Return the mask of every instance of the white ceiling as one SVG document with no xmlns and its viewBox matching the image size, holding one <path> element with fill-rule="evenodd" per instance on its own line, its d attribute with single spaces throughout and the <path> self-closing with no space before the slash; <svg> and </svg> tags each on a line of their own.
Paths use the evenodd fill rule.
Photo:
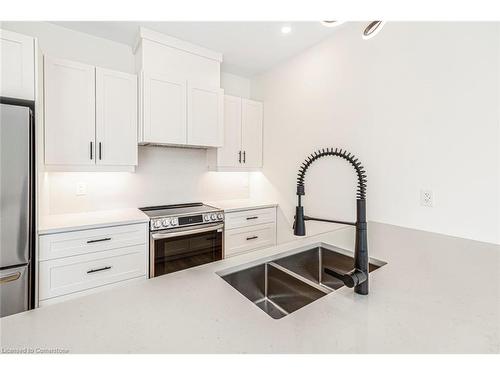
<svg viewBox="0 0 500 375">
<path fill-rule="evenodd" d="M 78 31 L 133 46 L 137 37 L 139 25 L 188 41 L 224 54 L 224 61 L 222 67 L 223 71 L 250 77 L 266 70 L 279 62 L 291 57 L 322 40 L 335 32 L 337 28 L 326 28 L 319 22 L 151 22 L 97 21 L 79 22 L 52 22 L 58 25 Z M 288 34 L 281 34 L 281 27 L 285 25 L 290 25 L 293 30 Z"/>
</svg>

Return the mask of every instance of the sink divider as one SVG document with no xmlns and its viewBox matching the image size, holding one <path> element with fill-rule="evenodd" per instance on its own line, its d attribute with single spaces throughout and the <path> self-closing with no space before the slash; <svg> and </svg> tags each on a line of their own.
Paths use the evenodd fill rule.
<svg viewBox="0 0 500 375">
<path fill-rule="evenodd" d="M 334 290 L 324 285 L 316 283 L 280 265 L 273 262 L 269 262 L 267 263 L 266 264 L 266 273 L 267 271 L 267 266 L 269 265 L 278 269 L 283 272 L 287 273 L 287 274 L 312 287 L 324 293 L 328 294 L 334 291 Z M 267 276 L 266 278 L 266 297 L 267 295 Z M 320 271 L 321 269 L 321 264 L 320 266 Z"/>
</svg>

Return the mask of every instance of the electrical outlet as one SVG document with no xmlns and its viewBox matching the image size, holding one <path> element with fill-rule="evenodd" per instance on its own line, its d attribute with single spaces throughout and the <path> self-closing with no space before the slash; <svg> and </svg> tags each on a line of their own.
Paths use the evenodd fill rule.
<svg viewBox="0 0 500 375">
<path fill-rule="evenodd" d="M 77 185 L 76 191 L 76 195 L 79 196 L 86 195 L 87 193 L 87 184 L 83 182 L 79 182 Z"/>
<path fill-rule="evenodd" d="M 420 193 L 420 202 L 421 206 L 428 207 L 433 207 L 434 205 L 434 201 L 433 194 L 432 190 L 421 190 Z"/>
</svg>

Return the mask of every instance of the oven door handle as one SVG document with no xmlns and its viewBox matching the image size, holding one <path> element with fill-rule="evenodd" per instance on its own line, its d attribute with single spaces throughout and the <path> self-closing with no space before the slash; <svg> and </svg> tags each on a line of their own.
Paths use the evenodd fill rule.
<svg viewBox="0 0 500 375">
<path fill-rule="evenodd" d="M 216 225 L 209 225 L 211 226 L 201 228 L 186 230 L 172 232 L 162 233 L 155 233 L 151 234 L 151 236 L 153 240 L 157 240 L 175 237 L 195 234 L 200 233 L 208 232 L 216 230 L 222 229 L 224 225 L 223 224 L 220 224 Z"/>
</svg>

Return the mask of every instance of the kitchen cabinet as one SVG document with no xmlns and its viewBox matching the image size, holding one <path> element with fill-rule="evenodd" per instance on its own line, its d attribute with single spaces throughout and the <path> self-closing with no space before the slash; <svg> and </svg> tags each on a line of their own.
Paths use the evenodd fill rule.
<svg viewBox="0 0 500 375">
<path fill-rule="evenodd" d="M 261 102 L 259 102 L 247 99 L 242 99 L 242 121 L 241 125 L 242 131 L 241 146 L 243 154 L 242 163 L 245 168 L 257 168 L 262 167 L 263 143 L 263 106 Z"/>
<path fill-rule="evenodd" d="M 239 211 L 234 211 L 225 213 L 225 229 L 224 233 L 225 253 L 225 257 L 227 257 L 276 245 L 276 207 L 270 207 L 268 208 L 243 210 Z"/>
<path fill-rule="evenodd" d="M 45 165 L 95 165 L 95 70 L 93 66 L 70 61 L 53 58 L 46 56 L 44 60 L 44 75 L 45 133 Z"/>
<path fill-rule="evenodd" d="M 6 30 L 0 29 L 0 65 L 1 69 L 0 86 L 0 96 L 14 98 L 29 100 L 35 100 L 35 82 L 35 43 L 34 38 Z"/>
<path fill-rule="evenodd" d="M 224 122 L 224 143 L 223 147 L 217 149 L 216 151 L 218 159 L 218 165 L 222 167 L 237 167 L 240 165 L 241 141 L 242 134 L 241 129 L 241 119 L 242 115 L 241 111 L 242 99 L 239 97 L 224 95 L 224 111 L 223 109 L 224 116 L 223 120 Z"/>
<path fill-rule="evenodd" d="M 134 75 L 96 67 L 96 165 L 125 166 L 137 165 L 137 79 Z"/>
<path fill-rule="evenodd" d="M 140 143 L 145 144 L 182 145 L 204 147 L 215 147 L 223 145 L 223 90 L 219 88 L 198 84 L 157 73 L 141 72 L 142 97 L 141 101 L 142 121 Z"/>
<path fill-rule="evenodd" d="M 142 223 L 73 231 L 53 234 L 40 235 L 39 240 L 40 247 L 39 270 L 39 305 L 45 305 L 83 294 L 88 294 L 111 286 L 122 285 L 126 282 L 147 278 L 148 250 L 148 223 Z"/>
<path fill-rule="evenodd" d="M 209 150 L 207 157 L 210 170 L 254 170 L 262 167 L 263 163 L 263 104 L 260 102 L 233 96 L 225 95 L 224 102 L 224 142 L 223 146 L 214 150 Z"/>
<path fill-rule="evenodd" d="M 139 85 L 140 102 L 139 143 L 145 145 L 151 144 L 206 148 L 220 147 L 223 143 L 223 91 L 220 87 L 220 64 L 222 60 L 221 54 L 193 44 L 159 33 L 141 27 L 137 44 L 134 50 L 136 58 L 136 69 L 141 78 Z"/>
<path fill-rule="evenodd" d="M 98 170 L 102 167 L 111 168 L 129 167 L 137 165 L 137 80 L 135 75 L 114 71 L 76 62 L 45 56 L 44 65 L 45 142 L 44 144 L 46 166 L 67 167 L 71 170 L 78 170 L 78 167 L 89 167 L 84 170 Z"/>
<path fill-rule="evenodd" d="M 173 77 L 158 73 L 154 74 L 142 72 L 140 81 L 142 91 L 141 106 L 142 117 L 141 121 L 140 138 L 140 143 L 174 144 L 181 145 L 186 144 L 187 140 L 186 115 L 187 115 L 187 100 L 186 81 Z"/>
<path fill-rule="evenodd" d="M 210 88 L 206 86 L 188 83 L 188 96 L 187 135 L 187 143 L 191 145 L 195 145 L 215 147 L 219 147 L 223 145 L 223 90 L 219 88 Z"/>
</svg>

